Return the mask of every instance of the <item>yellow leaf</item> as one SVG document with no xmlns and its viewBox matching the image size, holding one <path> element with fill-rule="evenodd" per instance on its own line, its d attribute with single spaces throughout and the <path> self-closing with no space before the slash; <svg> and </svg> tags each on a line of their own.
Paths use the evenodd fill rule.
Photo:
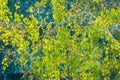
<svg viewBox="0 0 120 80">
<path fill-rule="evenodd" d="M 33 7 L 30 7 L 29 10 L 30 12 L 34 12 L 34 11 Z"/>
<path fill-rule="evenodd" d="M 7 61 L 7 58 L 4 58 L 4 61 Z"/>
<path fill-rule="evenodd" d="M 92 1 L 98 3 L 100 1 L 98 0 L 94 0 Z"/>
<path fill-rule="evenodd" d="M 2 62 L 2 66 L 4 63 L 5 62 Z"/>
</svg>

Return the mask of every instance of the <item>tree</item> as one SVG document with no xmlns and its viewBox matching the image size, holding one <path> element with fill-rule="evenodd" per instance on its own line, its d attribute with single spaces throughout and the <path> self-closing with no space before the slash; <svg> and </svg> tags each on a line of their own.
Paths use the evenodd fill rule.
<svg viewBox="0 0 120 80">
<path fill-rule="evenodd" d="M 30 6 L 28 10 L 29 15 L 27 17 L 25 14 L 16 12 L 12 13 L 7 5 L 8 0 L 1 0 L 0 2 L 2 7 L 0 10 L 1 14 L 0 21 L 1 21 L 0 26 L 0 35 L 1 35 L 0 39 L 4 44 L 4 46 L 11 45 L 13 50 L 5 54 L 12 54 L 14 58 L 17 57 L 13 62 L 20 65 L 20 69 L 23 73 L 27 71 L 30 74 L 29 79 L 32 79 L 32 77 L 39 80 L 40 79 L 61 80 L 59 79 L 81 80 L 85 80 L 89 79 L 94 80 L 103 79 L 107 80 L 114 79 L 120 79 L 120 61 L 119 63 L 120 57 L 120 41 L 118 37 L 120 36 L 119 28 L 113 26 L 120 23 L 120 9 L 115 2 L 114 7 L 116 8 L 107 8 L 107 4 L 102 1 L 95 0 L 91 1 L 73 0 L 70 1 L 66 0 L 48 0 L 35 1 L 34 6 Z M 8 55 L 3 60 L 3 66 L 4 64 L 3 70 L 5 71 L 9 64 L 5 62 L 11 60 Z M 17 4 L 19 5 L 15 5 L 15 9 L 19 9 L 21 5 Z M 115 30 L 119 31 L 116 34 Z M 49 11 L 43 11 L 48 10 Z"/>
</svg>

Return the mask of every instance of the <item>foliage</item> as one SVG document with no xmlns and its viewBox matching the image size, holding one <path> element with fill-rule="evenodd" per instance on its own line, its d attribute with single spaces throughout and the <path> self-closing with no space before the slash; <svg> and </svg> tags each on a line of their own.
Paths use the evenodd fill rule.
<svg viewBox="0 0 120 80">
<path fill-rule="evenodd" d="M 29 79 L 33 79 L 35 74 L 35 79 L 42 80 L 46 79 L 55 80 L 65 79 L 76 80 L 101 80 L 120 79 L 120 37 L 119 39 L 120 33 L 120 26 L 117 24 L 120 24 L 120 9 L 115 2 L 115 8 L 107 8 L 107 4 L 106 4 L 101 0 L 86 1 L 80 0 L 54 0 L 48 1 L 50 0 L 45 0 L 37 1 L 34 5 L 29 7 L 28 12 L 30 13 L 29 17 L 24 16 L 24 14 L 19 14 L 15 12 L 13 17 L 12 14 L 13 14 L 10 10 L 7 5 L 8 0 L 0 0 L 1 5 L 0 12 L 0 39 L 4 44 L 4 46 L 11 45 L 13 50 L 5 54 L 11 54 L 5 57 L 2 62 L 3 66 L 3 70 L 4 72 L 10 63 L 10 57 L 11 55 L 15 58 L 18 58 L 12 61 L 16 64 L 18 64 L 22 67 L 20 68 L 21 72 L 26 72 L 30 73 Z M 48 5 L 51 11 L 42 12 L 45 14 L 45 17 L 41 16 L 42 11 L 38 11 L 45 9 Z M 53 20 L 48 21 L 50 13 Z M 41 19 L 39 20 L 36 16 L 40 14 Z M 21 7 L 15 5 L 16 10 Z M 11 19 L 15 19 L 12 22 Z M 118 27 L 113 27 L 116 25 Z"/>
</svg>

